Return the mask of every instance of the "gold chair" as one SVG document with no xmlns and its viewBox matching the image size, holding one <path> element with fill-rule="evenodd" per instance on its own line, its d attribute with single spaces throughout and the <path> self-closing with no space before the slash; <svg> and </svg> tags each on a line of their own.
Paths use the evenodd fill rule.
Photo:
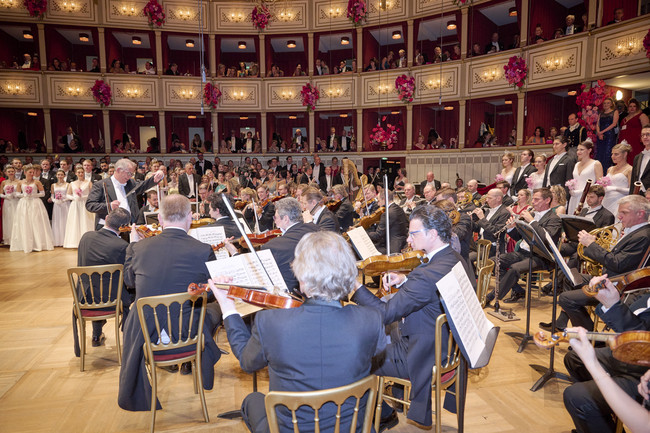
<svg viewBox="0 0 650 433">
<path fill-rule="evenodd" d="M 351 425 L 350 433 L 354 433 L 357 429 L 360 402 L 362 397 L 367 393 L 366 409 L 363 418 L 362 433 L 370 433 L 372 425 L 373 410 L 377 394 L 377 376 L 371 375 L 354 383 L 340 387 L 317 391 L 299 392 L 283 392 L 271 391 L 265 397 L 265 406 L 270 433 L 280 433 L 275 406 L 284 406 L 291 411 L 294 432 L 298 432 L 296 411 L 302 406 L 310 406 L 314 411 L 315 432 L 320 431 L 319 409 L 328 402 L 332 402 L 338 406 L 338 411 L 336 417 L 336 423 L 333 431 L 340 432 L 340 413 L 342 404 L 352 396 L 356 399 Z"/>
<path fill-rule="evenodd" d="M 170 366 L 188 362 L 192 362 L 192 369 L 194 389 L 195 394 L 199 392 L 205 423 L 209 422 L 209 418 L 204 393 L 201 369 L 201 358 L 204 345 L 203 327 L 206 309 L 207 297 L 205 292 L 199 295 L 192 295 L 185 293 L 156 296 L 141 298 L 136 302 L 138 315 L 145 342 L 143 346 L 144 356 L 148 374 L 152 386 L 151 409 L 151 433 L 154 431 L 156 412 L 157 388 L 157 380 L 156 367 Z M 149 329 L 147 322 L 147 316 L 152 316 L 155 324 L 155 332 Z M 192 326 L 196 314 L 199 314 L 197 327 Z M 161 327 L 159 316 L 163 318 L 165 326 Z M 174 348 L 176 354 L 164 353 Z M 157 342 L 152 342 L 152 335 L 156 338 Z M 157 308 L 164 307 L 164 313 Z M 200 307 L 196 304 L 200 302 Z"/>
<path fill-rule="evenodd" d="M 86 347 L 86 322 L 98 321 L 115 318 L 115 333 L 118 361 L 121 365 L 121 355 L 120 318 L 122 311 L 122 302 L 121 298 L 123 283 L 123 265 L 119 264 L 105 265 L 68 268 L 67 273 L 74 301 L 73 312 L 78 325 L 80 350 L 80 371 L 84 372 Z"/>
<path fill-rule="evenodd" d="M 487 303 L 487 294 L 489 290 L 490 281 L 495 264 L 493 260 L 487 259 L 485 266 L 481 267 L 478 271 L 477 284 L 477 297 L 480 303 L 483 309 Z"/>
<path fill-rule="evenodd" d="M 461 357 L 460 349 L 456 343 L 450 330 L 448 335 L 443 336 L 443 325 L 448 322 L 446 314 L 442 314 L 436 319 L 435 342 L 435 364 L 433 368 L 432 391 L 435 401 L 435 432 L 441 432 L 442 391 L 446 390 L 454 384 L 458 384 L 458 376 Z M 402 404 L 406 411 L 410 405 L 409 397 L 411 384 L 409 380 L 394 377 L 382 376 L 379 381 L 379 390 L 375 415 L 375 431 L 378 431 L 380 422 L 382 401 L 384 399 Z M 386 383 L 404 385 L 404 399 L 400 399 L 383 393 Z M 453 393 L 456 397 L 457 415 L 457 420 L 460 426 L 460 418 L 461 414 L 460 405 L 460 390 L 456 389 Z M 443 337 L 448 339 L 446 358 L 443 361 L 442 346 L 442 341 Z"/>
<path fill-rule="evenodd" d="M 485 266 L 488 259 L 492 244 L 489 240 L 481 239 L 476 242 L 477 252 L 477 259 L 475 263 L 477 270 Z"/>
</svg>

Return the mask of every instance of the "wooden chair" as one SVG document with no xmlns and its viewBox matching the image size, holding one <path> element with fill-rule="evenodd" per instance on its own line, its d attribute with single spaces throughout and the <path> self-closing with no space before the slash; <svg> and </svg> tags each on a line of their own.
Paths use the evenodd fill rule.
<svg viewBox="0 0 650 433">
<path fill-rule="evenodd" d="M 477 288 L 477 296 L 482 308 L 484 308 L 487 303 L 487 299 L 486 299 L 489 289 L 492 273 L 494 269 L 495 264 L 493 260 L 487 259 L 486 261 L 486 265 L 478 269 Z"/>
<path fill-rule="evenodd" d="M 446 314 L 442 314 L 436 319 L 435 340 L 435 364 L 433 368 L 432 391 L 435 401 L 434 407 L 435 413 L 435 432 L 441 432 L 442 398 L 442 391 L 446 390 L 454 384 L 458 383 L 458 376 L 461 357 L 460 349 L 454 340 L 450 329 L 447 335 L 443 335 L 443 325 L 448 322 Z M 382 376 L 379 381 L 379 391 L 375 416 L 375 431 L 378 431 L 380 422 L 382 401 L 384 399 L 402 404 L 406 411 L 410 405 L 409 397 L 411 384 L 409 380 L 393 377 Z M 384 394 L 385 384 L 398 384 L 404 386 L 404 398 L 400 399 L 395 397 Z M 457 416 L 457 420 L 460 426 L 460 421 L 461 411 L 460 390 L 456 389 L 453 393 L 456 398 L 456 404 L 458 409 Z M 442 338 L 448 338 L 447 352 L 443 361 L 442 346 Z"/>
<path fill-rule="evenodd" d="M 477 259 L 475 263 L 477 270 L 485 266 L 488 259 L 492 244 L 489 240 L 481 239 L 476 242 L 477 252 Z"/>
<path fill-rule="evenodd" d="M 195 395 L 199 392 L 205 423 L 209 422 L 209 418 L 204 393 L 201 369 L 201 358 L 204 345 L 203 327 L 205 316 L 207 300 L 206 292 L 195 296 L 186 293 L 174 294 L 139 298 L 136 304 L 138 315 L 145 342 L 143 348 L 146 367 L 152 387 L 151 408 L 151 433 L 154 431 L 156 412 L 157 390 L 157 367 L 171 366 L 191 361 Z M 155 330 L 150 328 L 147 322 L 147 318 L 152 316 L 155 324 Z M 198 327 L 191 326 L 197 321 L 194 317 L 198 314 Z M 173 349 L 174 353 L 164 353 Z M 162 327 L 160 316 L 164 322 Z M 152 336 L 156 341 L 152 342 Z"/>
<path fill-rule="evenodd" d="M 291 411 L 294 432 L 298 433 L 297 417 L 296 412 L 300 406 L 310 406 L 314 411 L 315 432 L 320 431 L 319 409 L 328 402 L 332 402 L 338 406 L 334 431 L 339 433 L 341 420 L 340 416 L 341 408 L 344 402 L 352 397 L 356 400 L 351 424 L 350 433 L 356 432 L 359 419 L 359 411 L 361 398 L 367 394 L 366 408 L 363 417 L 362 433 L 371 433 L 373 413 L 377 394 L 377 376 L 371 375 L 354 383 L 340 387 L 317 391 L 301 392 L 283 392 L 271 391 L 265 397 L 265 406 L 270 433 L 280 433 L 276 411 L 276 406 L 284 406 Z"/>
<path fill-rule="evenodd" d="M 121 355 L 120 318 L 122 311 L 122 302 L 121 298 L 123 283 L 123 265 L 119 264 L 105 265 L 69 268 L 67 272 L 74 301 L 73 312 L 78 325 L 80 350 L 80 371 L 84 372 L 86 347 L 86 322 L 98 321 L 115 318 L 115 333 L 118 361 L 121 365 Z"/>
</svg>

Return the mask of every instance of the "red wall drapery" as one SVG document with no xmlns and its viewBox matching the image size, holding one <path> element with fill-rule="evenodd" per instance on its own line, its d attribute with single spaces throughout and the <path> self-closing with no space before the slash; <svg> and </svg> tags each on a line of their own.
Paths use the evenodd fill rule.
<svg viewBox="0 0 650 433">
<path fill-rule="evenodd" d="M 506 145 L 512 130 L 516 126 L 517 99 L 517 95 L 505 95 L 505 99 L 513 101 L 511 105 L 495 105 L 490 103 L 486 100 L 474 100 L 469 104 L 469 119 L 471 119 L 471 124 L 468 128 L 466 139 L 465 147 L 473 147 L 479 136 L 480 126 L 482 122 L 495 129 L 494 133 L 498 138 L 497 144 L 501 146 Z"/>
<path fill-rule="evenodd" d="M 257 114 L 247 114 L 248 119 L 241 119 L 239 115 L 225 114 L 219 114 L 219 118 L 220 126 L 219 130 L 220 140 L 230 136 L 232 130 L 234 130 L 236 134 L 240 133 L 241 128 L 249 127 L 252 131 L 259 132 L 261 138 L 261 116 Z"/>
<path fill-rule="evenodd" d="M 284 72 L 284 76 L 292 76 L 297 65 L 300 63 L 304 73 L 307 74 L 308 72 L 307 51 L 301 51 L 296 48 L 289 52 L 278 52 L 276 53 L 271 44 L 271 39 L 278 37 L 284 38 L 289 37 L 296 40 L 301 39 L 306 50 L 307 48 L 307 36 L 293 35 L 274 35 L 273 38 L 269 37 L 266 38 L 267 60 L 267 76 L 270 72 L 271 68 L 271 64 L 275 64 Z"/>
<path fill-rule="evenodd" d="M 225 52 L 221 51 L 221 40 L 226 37 L 217 35 L 216 40 L 217 53 L 216 54 L 216 64 L 223 64 L 227 67 L 225 68 L 232 67 L 238 68 L 239 62 L 254 62 L 259 63 L 259 37 L 253 37 L 255 48 L 254 52 L 246 53 L 248 52 Z M 227 39 L 237 38 L 237 36 L 229 35 L 228 34 Z M 251 39 L 250 35 L 240 37 L 243 39 Z M 269 70 L 267 66 L 267 71 Z"/>
<path fill-rule="evenodd" d="M 272 138 L 274 132 L 280 135 L 282 139 L 287 141 L 287 146 L 291 147 L 291 140 L 293 136 L 293 128 L 304 128 L 307 132 L 306 136 L 308 137 L 313 132 L 308 129 L 308 116 L 306 112 L 302 112 L 298 113 L 267 113 L 268 128 L 267 129 L 268 133 L 267 142 L 270 145 Z M 295 119 L 289 119 L 289 115 L 297 117 Z"/>
<path fill-rule="evenodd" d="M 156 65 L 155 50 L 152 48 L 122 47 L 115 37 L 113 35 L 113 31 L 106 29 L 107 59 L 107 73 L 110 69 L 110 67 L 114 59 L 122 60 L 122 65 L 129 65 L 131 72 L 136 71 L 138 58 L 148 58 L 153 59 L 154 65 Z M 153 32 L 149 31 L 148 33 L 150 47 L 155 47 L 155 37 Z M 168 65 L 163 65 L 163 68 L 166 69 Z"/>
<path fill-rule="evenodd" d="M 103 124 L 101 111 L 97 110 L 87 110 L 81 111 L 71 110 L 51 109 L 52 135 L 56 145 L 53 148 L 55 152 L 60 151 L 57 144 L 60 137 L 65 135 L 67 126 L 71 126 L 79 136 L 84 151 L 90 151 L 89 141 L 91 138 L 96 146 L 101 135 L 103 139 Z M 93 117 L 84 118 L 82 114 L 92 114 Z"/>
<path fill-rule="evenodd" d="M 0 133 L 0 138 L 11 141 L 17 150 L 18 144 L 18 136 L 20 131 L 24 131 L 27 144 L 30 149 L 33 147 L 34 140 L 39 140 L 44 143 L 44 119 L 42 110 L 38 109 L 30 110 L 24 109 L 2 108 L 0 111 L 0 125 L 2 125 L 2 130 Z M 37 116 L 28 116 L 27 111 L 37 113 Z"/>
<path fill-rule="evenodd" d="M 320 137 L 323 140 L 330 136 L 330 128 L 333 127 L 336 129 L 336 135 L 340 135 L 343 131 L 344 127 L 352 127 L 353 131 L 356 124 L 356 112 L 353 111 L 348 113 L 348 117 L 343 118 L 339 116 L 340 111 L 332 111 L 330 112 L 317 112 L 315 121 L 316 125 L 316 137 Z"/>
<path fill-rule="evenodd" d="M 171 140 L 172 132 L 179 136 L 180 141 L 186 145 L 189 152 L 190 148 L 190 144 L 193 137 L 189 137 L 188 127 L 203 127 L 205 139 L 211 140 L 212 135 L 211 130 L 211 115 L 209 111 L 202 115 L 199 113 L 173 112 L 167 112 L 165 116 L 165 121 L 167 137 L 167 150 L 172 146 Z M 193 115 L 197 117 L 194 119 L 189 119 L 187 115 Z"/>
<path fill-rule="evenodd" d="M 0 24 L 0 61 L 4 61 L 8 67 L 13 67 L 13 62 L 17 62 L 21 66 L 23 62 L 23 54 L 28 53 L 32 56 L 39 53 L 38 33 L 36 25 L 24 24 L 20 24 L 21 27 L 29 28 L 34 38 L 31 40 L 25 39 L 17 40 L 2 30 L 3 27 L 8 26 L 15 25 L 15 23 L 10 23 L 4 22 Z"/>
<path fill-rule="evenodd" d="M 437 110 L 431 109 L 438 106 L 437 104 L 423 105 L 414 107 L 413 112 L 413 143 L 417 141 L 420 132 L 427 140 L 429 129 L 434 128 L 443 139 L 444 143 L 448 145 L 451 138 L 458 138 L 459 132 L 459 107 L 457 103 L 442 104 L 445 106 L 447 105 L 455 108 L 449 112 L 443 109 Z"/>
<path fill-rule="evenodd" d="M 372 129 L 376 126 L 378 121 L 385 130 L 388 124 L 395 125 L 400 129 L 397 135 L 398 138 L 397 143 L 391 150 L 406 150 L 406 145 L 405 141 L 406 137 L 406 109 L 403 105 L 396 107 L 383 107 L 379 109 L 363 109 L 363 123 L 364 131 L 361 133 L 356 133 L 358 150 L 361 150 L 361 142 L 364 150 L 379 150 L 377 149 L 372 149 L 370 136 L 372 133 Z M 395 111 L 400 112 L 397 114 L 390 114 Z M 385 117 L 385 120 L 381 120 Z"/>
<path fill-rule="evenodd" d="M 637 17 L 638 5 L 637 0 L 603 0 L 603 10 L 601 11 L 602 17 L 602 25 L 605 25 L 614 19 L 614 9 L 621 7 L 625 10 L 624 11 L 623 21 L 631 19 Z"/>
<path fill-rule="evenodd" d="M 169 36 L 181 36 L 185 39 L 190 39 L 194 41 L 195 45 L 195 49 L 199 47 L 200 39 L 198 35 L 194 34 L 186 34 L 162 32 L 163 60 L 163 67 L 167 68 L 171 62 L 177 63 L 179 72 L 183 74 L 188 73 L 193 76 L 200 76 L 200 51 L 171 50 L 168 43 Z M 203 40 L 204 54 L 204 62 L 206 69 L 209 69 L 209 61 L 210 51 L 208 48 L 208 37 L 204 36 Z"/>
<path fill-rule="evenodd" d="M 157 113 L 153 112 L 149 112 L 145 113 L 141 112 L 120 112 L 112 111 L 110 114 L 111 136 L 113 142 L 118 139 L 122 140 L 123 133 L 125 132 L 129 134 L 137 149 L 141 149 L 140 136 L 140 127 L 145 126 L 149 127 L 151 126 L 155 127 L 157 137 L 160 130 L 159 125 L 159 117 Z M 146 116 L 143 118 L 137 118 L 136 115 L 141 115 L 139 114 Z M 146 149 L 146 142 L 144 148 Z"/>
</svg>

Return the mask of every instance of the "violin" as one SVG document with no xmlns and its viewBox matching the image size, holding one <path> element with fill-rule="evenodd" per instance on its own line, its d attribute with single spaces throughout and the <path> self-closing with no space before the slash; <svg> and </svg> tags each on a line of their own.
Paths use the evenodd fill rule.
<svg viewBox="0 0 650 433">
<path fill-rule="evenodd" d="M 375 224 L 379 222 L 382 215 L 385 211 L 385 206 L 382 206 L 371 214 L 363 217 L 351 228 L 362 227 L 368 229 Z"/>
<path fill-rule="evenodd" d="M 273 294 L 264 290 L 247 288 L 231 285 L 215 285 L 220 289 L 227 291 L 228 295 L 231 299 L 238 299 L 255 306 L 268 309 L 286 309 L 299 307 L 302 305 L 302 301 L 290 297 Z M 188 286 L 188 291 L 194 294 L 199 294 L 210 289 L 209 285 L 204 283 L 200 284 L 192 283 Z"/>
<path fill-rule="evenodd" d="M 215 252 L 223 248 L 224 248 L 225 244 L 225 240 L 224 242 L 220 242 L 220 243 L 215 245 L 211 245 L 212 248 Z"/>
<path fill-rule="evenodd" d="M 425 252 L 421 250 L 415 250 L 396 254 L 386 255 L 380 255 L 369 257 L 357 264 L 358 268 L 368 275 L 376 275 L 391 271 L 410 271 L 421 264 L 429 262 Z"/>
<path fill-rule="evenodd" d="M 247 236 L 253 246 L 254 247 L 258 247 L 265 244 L 269 241 L 274 238 L 282 235 L 282 232 L 279 228 L 274 230 L 270 230 L 260 234 L 247 234 Z M 247 248 L 246 242 L 243 236 L 238 241 L 242 247 Z"/>
<path fill-rule="evenodd" d="M 237 200 L 234 205 L 234 208 L 237 210 L 243 210 L 247 205 L 251 203 L 250 201 L 238 200 Z"/>
<path fill-rule="evenodd" d="M 650 331 L 627 331 L 619 334 L 613 333 L 609 333 L 587 332 L 587 338 L 593 341 L 603 341 L 607 342 L 615 359 L 627 363 L 648 367 L 650 367 Z M 578 338 L 577 332 L 558 332 L 548 336 L 543 330 L 533 335 L 533 339 L 536 345 L 543 348 L 550 348 L 562 342 L 568 342 L 570 338 Z"/>
<path fill-rule="evenodd" d="M 146 238 L 152 237 L 157 235 L 161 233 L 161 230 L 151 229 L 145 225 L 135 226 L 136 233 L 138 233 L 141 237 Z M 120 233 L 127 233 L 131 232 L 131 226 L 122 226 L 118 229 Z"/>
<path fill-rule="evenodd" d="M 650 285 L 650 267 L 635 270 L 609 278 L 612 283 L 621 294 L 625 292 L 648 286 Z M 597 295 L 600 290 L 605 288 L 605 280 L 603 280 L 593 286 L 585 285 L 582 287 L 582 291 L 587 295 L 592 297 Z"/>
<path fill-rule="evenodd" d="M 340 207 L 343 201 L 339 200 L 331 199 L 327 201 L 323 204 L 332 212 L 336 212 Z"/>
<path fill-rule="evenodd" d="M 201 218 L 197 220 L 193 220 L 191 224 L 191 228 L 196 228 L 211 224 L 215 222 L 215 219 L 211 218 Z"/>
</svg>

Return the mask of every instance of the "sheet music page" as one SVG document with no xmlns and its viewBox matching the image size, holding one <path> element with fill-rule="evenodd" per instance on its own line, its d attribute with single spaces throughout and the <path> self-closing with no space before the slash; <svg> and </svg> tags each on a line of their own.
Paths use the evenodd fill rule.
<svg viewBox="0 0 650 433">
<path fill-rule="evenodd" d="M 252 233 L 249 227 L 244 218 L 238 218 L 239 221 L 243 228 L 245 233 L 248 234 L 252 234 Z"/>
<path fill-rule="evenodd" d="M 259 257 L 271 278 L 272 283 L 252 253 L 241 254 L 229 258 L 206 262 L 206 265 L 210 274 L 213 279 L 218 276 L 224 275 L 233 277 L 232 284 L 236 285 L 269 287 L 276 286 L 282 291 L 289 291 L 270 250 L 262 250 L 257 253 Z"/>
<path fill-rule="evenodd" d="M 455 337 L 464 348 L 471 366 L 475 366 L 486 347 L 486 340 L 489 332 L 494 326 L 487 318 L 480 304 L 467 274 L 461 261 L 453 267 L 451 272 L 437 282 L 437 287 L 444 301 L 450 320 L 454 325 L 458 333 Z"/>
<path fill-rule="evenodd" d="M 575 278 L 567 265 L 549 233 L 544 229 L 545 234 L 545 238 L 547 245 L 551 250 L 555 258 L 558 265 L 563 269 L 563 273 L 572 281 L 573 286 L 577 286 L 577 282 Z"/>
<path fill-rule="evenodd" d="M 348 236 L 359 254 L 363 260 L 369 257 L 376 256 L 381 254 L 376 248 L 374 244 L 363 227 L 357 227 L 347 232 Z"/>
<path fill-rule="evenodd" d="M 216 227 L 199 227 L 195 229 L 189 230 L 195 232 L 190 235 L 194 237 L 198 240 L 209 245 L 216 245 L 222 242 L 226 239 L 224 227 L 220 226 Z M 219 259 L 227 258 L 230 256 L 228 252 L 225 248 L 221 248 L 221 249 L 215 252 L 216 258 Z"/>
</svg>

